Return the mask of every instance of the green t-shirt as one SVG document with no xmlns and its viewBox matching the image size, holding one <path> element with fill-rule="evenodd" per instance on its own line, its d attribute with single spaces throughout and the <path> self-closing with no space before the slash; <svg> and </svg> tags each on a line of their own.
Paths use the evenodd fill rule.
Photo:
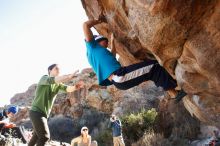
<svg viewBox="0 0 220 146">
<path fill-rule="evenodd" d="M 31 110 L 34 111 L 36 111 L 45 114 L 48 118 L 51 111 L 53 104 L 56 98 L 57 94 L 60 90 L 65 91 L 66 91 L 67 86 L 63 84 L 59 84 L 55 83 L 55 79 L 54 77 L 50 77 L 46 75 L 44 75 L 40 80 L 37 86 L 36 93 L 35 92 L 35 97 L 32 103 L 32 107 Z"/>
</svg>

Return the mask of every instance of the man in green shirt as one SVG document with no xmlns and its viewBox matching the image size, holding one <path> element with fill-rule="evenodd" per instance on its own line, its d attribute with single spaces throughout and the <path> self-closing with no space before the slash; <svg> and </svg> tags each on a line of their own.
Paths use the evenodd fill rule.
<svg viewBox="0 0 220 146">
<path fill-rule="evenodd" d="M 48 75 L 44 75 L 40 80 L 37 86 L 37 87 L 34 100 L 33 99 L 32 106 L 30 112 L 30 118 L 32 122 L 33 128 L 33 135 L 28 145 L 29 146 L 34 146 L 35 144 L 38 146 L 44 146 L 46 143 L 50 138 L 50 134 L 48 125 L 47 120 L 51 111 L 54 102 L 59 91 L 72 92 L 78 89 L 83 88 L 84 84 L 83 82 L 80 82 L 73 86 L 69 86 L 62 84 L 65 82 L 72 80 L 77 74 L 77 72 L 76 72 L 72 74 L 62 76 L 58 76 L 59 74 L 59 69 L 57 64 L 52 64 L 52 65 L 48 67 L 48 71 L 49 77 Z"/>
</svg>

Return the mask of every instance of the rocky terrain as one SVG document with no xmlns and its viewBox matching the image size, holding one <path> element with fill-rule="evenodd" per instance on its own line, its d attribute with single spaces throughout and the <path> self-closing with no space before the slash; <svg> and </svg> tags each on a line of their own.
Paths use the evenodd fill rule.
<svg viewBox="0 0 220 146">
<path fill-rule="evenodd" d="M 147 58 L 157 59 L 161 65 L 165 67 L 172 76 L 177 79 L 178 83 L 189 95 L 188 97 L 184 99 L 184 105 L 190 113 L 200 119 L 200 121 L 220 127 L 220 70 L 220 13 L 220 1 L 216 0 L 145 0 L 95 0 L 91 1 L 87 0 L 81 0 L 86 13 L 90 19 L 97 19 L 102 13 L 105 17 L 108 23 L 103 23 L 97 26 L 96 29 L 99 33 L 110 38 L 111 33 L 113 33 L 116 39 L 115 43 L 121 62 L 125 65 L 131 64 Z"/>
<path fill-rule="evenodd" d="M 80 75 L 68 84 L 73 84 L 79 81 L 84 81 L 86 85 L 84 88 L 70 94 L 60 93 L 57 98 L 53 107 L 51 115 L 49 119 L 49 124 L 52 140 L 60 141 L 69 143 L 72 138 L 79 135 L 81 127 L 85 125 L 89 127 L 91 135 L 95 138 L 102 131 L 106 131 L 109 120 L 109 116 L 113 113 L 121 116 L 141 111 L 143 109 L 147 109 L 156 108 L 159 114 L 158 117 L 157 132 L 163 134 L 166 139 L 171 137 L 176 138 L 182 137 L 187 138 L 190 140 L 197 139 L 200 132 L 201 137 L 206 137 L 211 135 L 210 127 L 201 132 L 201 126 L 199 121 L 191 116 L 185 108 L 183 103 L 175 104 L 171 98 L 160 88 L 155 87 L 152 82 L 147 82 L 126 91 L 117 90 L 113 85 L 105 89 L 97 84 L 97 79 L 94 73 L 91 69 L 85 69 L 79 74 Z M 11 100 L 11 104 L 19 105 L 20 109 L 19 112 L 12 121 L 18 125 L 22 125 L 26 127 L 26 129 L 31 129 L 32 127 L 28 114 L 34 95 L 36 84 L 30 86 L 25 93 L 16 94 Z"/>
<path fill-rule="evenodd" d="M 118 90 L 113 86 L 107 88 L 97 85 L 97 79 L 94 73 L 91 69 L 84 69 L 77 78 L 67 84 L 73 84 L 78 81 L 84 81 L 86 85 L 85 88 L 69 94 L 61 93 L 58 96 L 53 107 L 49 122 L 51 133 L 52 139 L 69 142 L 75 136 L 79 135 L 81 127 L 85 125 L 88 126 L 92 135 L 97 135 L 101 130 L 106 129 L 109 121 L 109 117 L 112 113 L 116 114 L 120 116 L 133 112 L 137 112 L 143 109 L 150 109 L 153 107 L 157 107 L 159 100 L 164 97 L 164 93 L 162 89 L 155 87 L 153 83 L 149 82 L 141 85 L 132 89 L 126 91 L 122 91 Z M 32 128 L 30 121 L 28 117 L 28 112 L 30 108 L 32 99 L 34 98 L 34 93 L 36 88 L 36 84 L 34 84 L 24 93 L 16 94 L 11 100 L 11 104 L 14 104 L 20 106 L 20 111 L 15 117 L 12 121 L 19 125 L 23 125 L 27 128 Z"/>
<path fill-rule="evenodd" d="M 179 104 L 174 104 L 173 100 L 165 93 L 160 88 L 156 88 L 153 83 L 147 82 L 126 91 L 122 91 L 118 90 L 112 86 L 108 87 L 101 87 L 97 84 L 97 80 L 94 72 L 90 69 L 83 70 L 78 77 L 68 84 L 73 84 L 81 80 L 86 83 L 85 88 L 70 94 L 60 93 L 55 102 L 49 121 L 52 139 L 60 141 L 70 142 L 71 139 L 79 134 L 80 128 L 85 125 L 89 127 L 91 135 L 95 137 L 101 132 L 106 130 L 106 126 L 109 120 L 109 115 L 113 113 L 122 116 L 134 112 L 139 112 L 142 108 L 147 109 L 156 108 L 158 115 L 158 122 L 155 129 L 158 134 L 154 134 L 150 135 L 146 134 L 137 142 L 132 145 L 146 145 L 146 142 L 153 141 L 155 136 L 168 145 L 180 145 L 176 139 L 187 139 L 190 143 L 194 140 L 212 136 L 213 129 L 220 128 L 220 70 L 219 66 L 220 60 L 220 1 L 216 0 L 162 0 L 95 0 L 91 1 L 87 0 L 81 0 L 86 13 L 89 19 L 97 19 L 100 15 L 104 15 L 107 21 L 95 27 L 98 32 L 110 39 L 110 35 L 113 33 L 115 37 L 114 41 L 121 64 L 126 65 L 132 64 L 149 58 L 158 60 L 161 65 L 178 81 L 179 86 L 185 90 L 188 94 Z M 25 93 L 16 94 L 11 100 L 11 104 L 15 104 L 20 106 L 20 113 L 11 121 L 13 121 L 28 128 L 32 128 L 28 116 L 28 111 L 34 96 L 34 92 L 37 84 L 33 84 Z M 202 145 L 202 141 L 195 141 L 194 145 Z M 172 144 L 169 143 L 172 139 Z"/>
</svg>

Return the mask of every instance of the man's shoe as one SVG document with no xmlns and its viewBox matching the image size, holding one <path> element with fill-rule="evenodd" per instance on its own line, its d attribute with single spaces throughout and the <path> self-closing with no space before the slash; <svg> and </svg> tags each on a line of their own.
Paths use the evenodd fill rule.
<svg viewBox="0 0 220 146">
<path fill-rule="evenodd" d="M 186 96 L 187 94 L 182 88 L 179 92 L 178 90 L 177 96 L 175 98 L 175 103 L 179 103 L 182 99 L 182 98 Z"/>
</svg>

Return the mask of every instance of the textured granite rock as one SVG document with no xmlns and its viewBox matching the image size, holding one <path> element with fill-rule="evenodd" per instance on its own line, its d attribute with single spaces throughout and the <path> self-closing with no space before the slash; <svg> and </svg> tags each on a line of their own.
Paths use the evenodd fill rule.
<svg viewBox="0 0 220 146">
<path fill-rule="evenodd" d="M 158 60 L 161 65 L 165 67 L 172 76 L 177 79 L 178 83 L 189 95 L 188 97 L 184 99 L 184 104 L 188 111 L 204 122 L 210 124 L 220 127 L 220 70 L 220 1 L 216 0 L 175 0 L 92 0 L 81 0 L 86 13 L 90 19 L 97 19 L 100 14 L 104 14 L 108 22 L 96 26 L 96 30 L 101 34 L 110 38 L 111 33 L 114 33 L 116 39 L 115 44 L 122 64 L 127 65 L 150 57 Z"/>
</svg>

